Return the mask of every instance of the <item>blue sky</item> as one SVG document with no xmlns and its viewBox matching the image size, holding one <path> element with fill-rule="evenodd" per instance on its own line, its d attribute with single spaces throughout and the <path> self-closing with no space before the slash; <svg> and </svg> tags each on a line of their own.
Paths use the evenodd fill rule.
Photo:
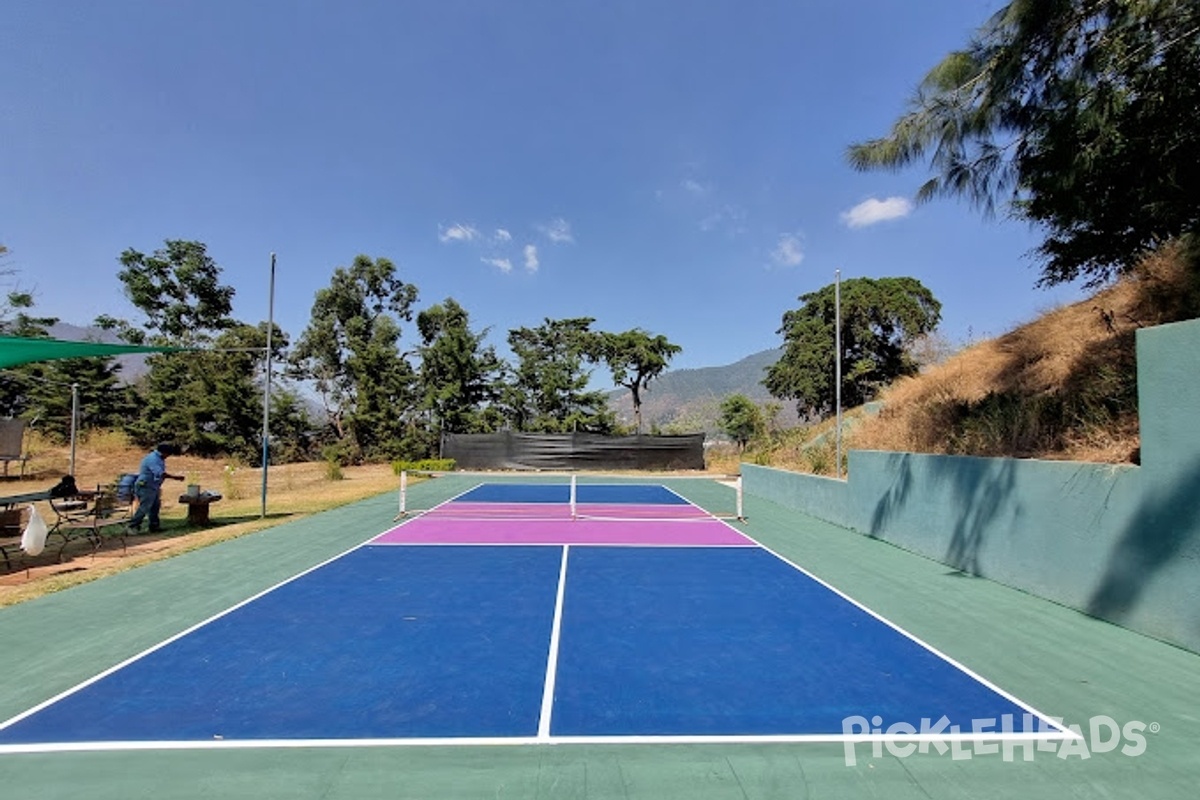
<svg viewBox="0 0 1200 800">
<path fill-rule="evenodd" d="M 278 253 L 276 320 L 295 339 L 307 324 L 314 293 L 358 253 L 390 258 L 420 293 L 418 309 L 453 296 L 502 349 L 507 330 L 553 318 L 592 316 L 601 330 L 647 329 L 684 347 L 674 368 L 719 365 L 780 344 L 779 321 L 799 296 L 842 277 L 908 275 L 921 279 L 944 304 L 942 332 L 954 342 L 996 334 L 1076 295 L 1074 289 L 1036 290 L 1035 233 L 1016 221 L 985 219 L 958 201 L 908 204 L 925 171 L 859 174 L 844 162 L 847 144 L 885 134 L 924 72 L 1001 6 L 994 0 L 614 2 L 440 0 L 405 2 L 7 0 L 0 91 L 0 235 L 21 287 L 35 291 L 38 311 L 83 325 L 102 313 L 133 316 L 116 278 L 118 254 L 128 246 L 149 253 L 169 237 L 204 241 L 236 292 L 235 316 L 250 323 L 266 319 L 269 253 Z"/>
</svg>

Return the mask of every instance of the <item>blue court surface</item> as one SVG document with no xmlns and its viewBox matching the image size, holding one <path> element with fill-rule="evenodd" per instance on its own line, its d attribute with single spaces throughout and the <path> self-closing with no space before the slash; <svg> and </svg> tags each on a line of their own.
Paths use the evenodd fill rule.
<svg viewBox="0 0 1200 800">
<path fill-rule="evenodd" d="M 448 537 L 438 544 L 366 544 L 290 580 L 0 725 L 0 750 L 385 744 L 513 744 L 564 741 L 837 741 L 878 732 L 970 731 L 982 719 L 1009 737 L 1061 736 L 1063 731 L 1044 716 L 762 547 L 465 544 Z M 566 503 L 565 486 L 480 485 L 456 502 Z M 580 486 L 579 501 L 686 505 L 680 496 L 656 486 Z M 695 528 L 680 520 L 679 537 Z M 615 541 L 622 522 L 612 521 Z"/>
</svg>

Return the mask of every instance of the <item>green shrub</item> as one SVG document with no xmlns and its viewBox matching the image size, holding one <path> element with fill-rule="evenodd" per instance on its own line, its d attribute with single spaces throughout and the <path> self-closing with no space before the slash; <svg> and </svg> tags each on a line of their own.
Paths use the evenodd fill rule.
<svg viewBox="0 0 1200 800">
<path fill-rule="evenodd" d="M 812 474 L 823 475 L 831 473 L 836 459 L 835 454 L 827 443 L 823 442 L 803 450 L 803 455 Z"/>
<path fill-rule="evenodd" d="M 224 467 L 222 473 L 222 482 L 223 496 L 228 499 L 242 499 L 244 495 L 236 478 L 236 474 L 239 468 L 238 464 L 231 462 L 227 462 Z M 189 481 L 194 483 L 199 481 Z"/>
<path fill-rule="evenodd" d="M 331 481 L 344 480 L 344 474 L 342 468 L 347 462 L 349 451 L 342 441 L 325 446 L 322 450 L 322 458 L 325 464 L 325 474 L 327 479 Z"/>
<path fill-rule="evenodd" d="M 423 459 L 415 461 L 398 460 L 391 463 L 394 474 L 398 475 L 402 472 L 447 472 L 455 470 L 456 462 L 452 459 Z"/>
<path fill-rule="evenodd" d="M 339 481 L 344 479 L 344 473 L 340 464 L 335 460 L 325 459 L 325 475 L 328 480 L 333 481 Z"/>
</svg>

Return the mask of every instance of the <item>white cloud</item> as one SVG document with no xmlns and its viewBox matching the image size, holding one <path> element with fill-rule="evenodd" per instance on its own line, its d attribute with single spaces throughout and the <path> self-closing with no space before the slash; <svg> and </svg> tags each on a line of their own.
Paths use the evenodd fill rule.
<svg viewBox="0 0 1200 800">
<path fill-rule="evenodd" d="M 481 261 L 492 266 L 496 267 L 502 272 L 506 274 L 511 272 L 512 268 L 512 264 L 510 260 L 506 258 L 481 258 Z"/>
<path fill-rule="evenodd" d="M 479 236 L 478 230 L 472 226 L 457 223 L 446 228 L 439 224 L 439 240 L 444 243 L 454 241 L 472 242 Z"/>
<path fill-rule="evenodd" d="M 507 229 L 497 228 L 494 237 L 497 241 L 506 242 L 511 241 L 512 237 L 511 233 Z"/>
<path fill-rule="evenodd" d="M 697 196 L 703 196 L 709 193 L 710 189 L 703 184 L 693 179 L 686 179 L 681 182 L 681 187 L 690 194 Z"/>
<path fill-rule="evenodd" d="M 797 266 L 803 261 L 804 257 L 801 238 L 798 234 L 786 233 L 780 235 L 778 243 L 771 254 L 771 258 L 774 263 L 781 266 Z"/>
<path fill-rule="evenodd" d="M 731 204 L 725 204 L 702 219 L 699 223 L 700 231 L 707 232 L 719 229 L 723 230 L 730 234 L 737 235 L 746 232 L 745 222 L 748 216 L 747 212 L 744 208 Z"/>
<path fill-rule="evenodd" d="M 574 239 L 571 230 L 570 224 L 564 219 L 560 217 L 555 219 L 544 225 L 538 226 L 538 230 L 553 242 L 558 243 L 573 243 Z"/>
<path fill-rule="evenodd" d="M 906 198 L 893 196 L 882 200 L 870 198 L 840 215 L 841 220 L 850 228 L 857 228 L 866 227 L 877 223 L 905 217 L 910 214 L 913 208 L 912 202 Z"/>
<path fill-rule="evenodd" d="M 539 262 L 537 248 L 534 244 L 527 244 L 524 248 L 524 265 L 526 270 L 532 273 L 537 271 L 539 267 Z"/>
</svg>

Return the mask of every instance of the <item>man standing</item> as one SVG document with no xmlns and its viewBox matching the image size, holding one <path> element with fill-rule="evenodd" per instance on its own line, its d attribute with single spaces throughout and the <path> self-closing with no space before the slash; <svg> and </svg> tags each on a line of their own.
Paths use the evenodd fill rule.
<svg viewBox="0 0 1200 800">
<path fill-rule="evenodd" d="M 171 474 L 166 471 L 166 457 L 180 453 L 178 447 L 168 443 L 161 443 L 141 461 L 134 491 L 138 501 L 138 507 L 128 526 L 132 532 L 138 532 L 143 519 L 149 516 L 149 532 L 154 533 L 161 529 L 159 514 L 161 505 L 161 488 L 165 479 L 184 480 L 184 476 Z"/>
</svg>

